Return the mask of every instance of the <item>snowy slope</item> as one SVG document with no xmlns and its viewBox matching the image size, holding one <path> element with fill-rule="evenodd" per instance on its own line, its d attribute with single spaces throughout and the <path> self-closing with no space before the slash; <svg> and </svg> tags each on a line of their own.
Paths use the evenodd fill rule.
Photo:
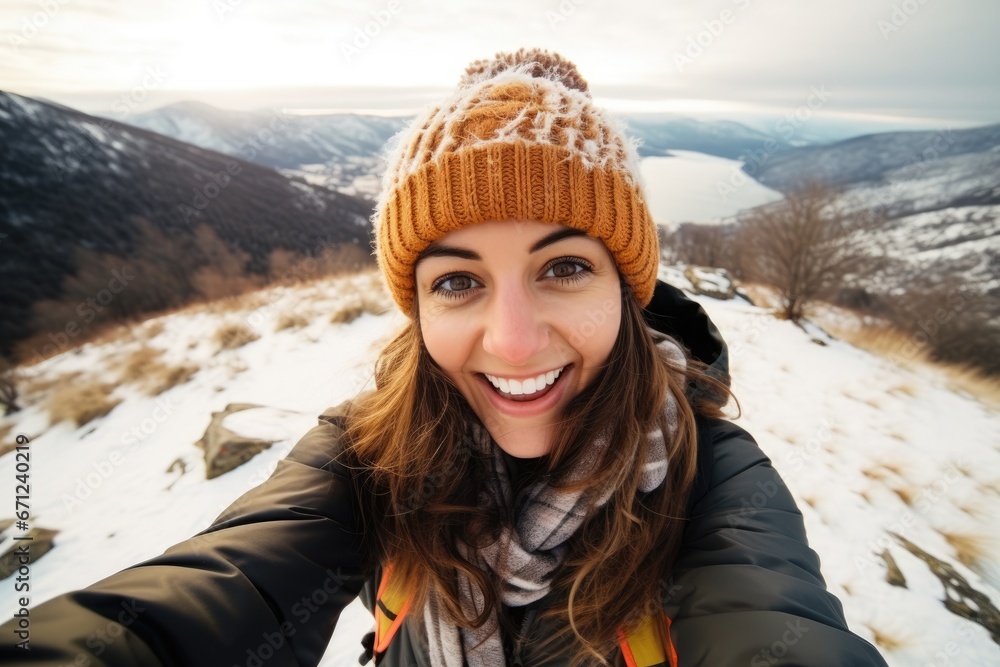
<svg viewBox="0 0 1000 667">
<path fill-rule="evenodd" d="M 379 316 L 365 314 L 349 324 L 331 324 L 328 316 L 359 293 L 381 293 L 375 275 L 369 274 L 265 291 L 246 310 L 212 312 L 192 308 L 139 325 L 125 339 L 70 351 L 32 370 L 34 380 L 55 379 L 77 370 L 115 382 L 122 403 L 106 416 L 78 429 L 67 423 L 51 424 L 38 394 L 26 396 L 27 408 L 0 423 L 32 438 L 32 523 L 60 530 L 54 549 L 32 565 L 32 604 L 92 582 L 166 549 L 207 526 L 237 495 L 261 482 L 322 411 L 368 386 L 376 350 L 401 322 L 384 293 L 379 296 L 389 313 Z M 974 571 L 961 564 L 938 531 L 949 529 L 983 535 L 996 535 L 1000 501 L 1000 416 L 972 398 L 954 393 L 933 369 L 908 370 L 830 338 L 824 347 L 811 341 L 825 336 L 817 330 L 808 333 L 753 306 L 698 297 L 730 344 L 735 390 L 744 411 L 738 422 L 757 439 L 797 498 L 829 587 L 843 602 L 851 628 L 866 639 L 898 642 L 894 650 L 881 649 L 892 667 L 923 665 L 940 652 L 954 665 L 1000 664 L 1000 649 L 983 628 L 950 613 L 942 606 L 943 587 L 925 565 L 886 537 L 891 529 L 954 566 L 972 585 L 1000 605 L 996 553 Z M 230 416 L 227 426 L 247 435 L 278 439 L 275 445 L 232 472 L 206 482 L 201 451 L 195 447 L 212 414 L 234 401 L 267 406 Z M 186 383 L 151 399 L 116 381 L 114 362 L 144 345 L 161 348 L 164 361 L 195 363 L 201 370 Z M 356 665 L 360 637 L 370 626 L 370 616 L 357 603 L 346 610 L 322 665 Z M 261 338 L 235 350 L 218 352 L 211 340 L 217 327 L 228 321 L 246 322 Z M 886 544 L 906 578 L 908 589 L 889 586 L 879 553 Z M 13 586 L 8 579 L 0 584 L 0 613 L 5 617 L 15 609 Z M 7 499 L 12 496 L 13 456 L 0 457 L 0 476 Z M 310 323 L 304 327 L 275 330 L 283 313 L 305 314 Z M 166 471 L 177 458 L 185 462 L 187 473 Z M 907 507 L 899 488 L 918 499 Z M 116 460 L 109 475 L 94 474 Z M 126 438 L 137 427 L 141 438 Z"/>
</svg>

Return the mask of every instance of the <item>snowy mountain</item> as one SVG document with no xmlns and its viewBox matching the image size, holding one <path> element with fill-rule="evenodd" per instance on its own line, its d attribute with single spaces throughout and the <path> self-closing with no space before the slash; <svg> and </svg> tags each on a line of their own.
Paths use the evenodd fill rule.
<svg viewBox="0 0 1000 667">
<path fill-rule="evenodd" d="M 22 433 L 31 440 L 32 525 L 58 530 L 53 549 L 31 565 L 31 605 L 83 586 L 150 557 L 201 530 L 245 490 L 261 484 L 323 410 L 370 387 L 375 353 L 402 322 L 373 272 L 303 286 L 268 288 L 236 308 L 192 307 L 121 330 L 117 337 L 64 353 L 26 371 L 22 411 L 0 420 L 4 441 Z M 986 629 L 1000 602 L 1000 556 L 993 541 L 1000 512 L 1000 418 L 996 407 L 953 389 L 939 369 L 872 356 L 807 324 L 807 331 L 745 302 L 696 297 L 719 326 L 730 348 L 734 390 L 743 408 L 738 422 L 754 436 L 796 497 L 828 587 L 841 599 L 851 629 L 877 645 L 891 667 L 943 664 L 972 667 L 1000 664 L 1000 638 Z M 268 449 L 226 474 L 207 481 L 204 452 L 195 445 L 216 412 L 235 402 L 259 405 L 227 417 L 226 426 L 239 434 L 276 441 Z M 91 383 L 109 383 L 110 412 L 79 425 L 56 417 L 55 392 Z M 344 612 L 322 664 L 326 667 L 354 665 L 372 618 L 357 602 Z M 164 369 L 191 364 L 197 371 L 153 396 L 121 373 L 137 357 Z M 232 323 L 253 331 L 242 346 L 225 349 L 215 336 Z M 0 456 L 0 474 L 9 497 L 13 497 L 14 455 Z M 0 613 L 9 618 L 18 605 L 13 585 L 0 586 Z M 683 287 L 683 278 L 663 268 L 661 276 Z"/>
<path fill-rule="evenodd" d="M 631 134 L 642 141 L 639 151 L 641 156 L 666 156 L 672 149 L 698 152 L 734 160 L 750 150 L 759 149 L 773 140 L 775 151 L 783 151 L 792 145 L 780 134 L 759 131 L 739 122 L 723 120 L 705 121 L 669 114 L 636 114 L 624 116 Z"/>
<path fill-rule="evenodd" d="M 277 247 L 308 255 L 321 244 L 352 243 L 368 251 L 368 220 L 370 205 L 359 199 L 285 176 L 250 160 L 252 153 L 235 158 L 178 141 L 156 133 L 9 93 L 0 92 L 0 265 L 0 352 L 30 331 L 30 309 L 35 301 L 59 297 L 64 280 L 75 272 L 74 250 L 78 248 L 132 258 L 141 219 L 174 239 L 192 239 L 197 225 L 208 225 L 227 246 L 249 254 L 249 271 L 266 270 L 268 254 Z M 255 135 L 252 139 L 265 149 L 270 139 Z"/>
<path fill-rule="evenodd" d="M 381 165 L 378 158 L 384 143 L 411 119 L 351 114 L 297 115 L 265 111 L 244 112 L 223 110 L 203 103 L 183 102 L 131 117 L 129 123 L 195 145 L 237 156 L 249 137 L 272 125 L 278 126 L 274 141 L 252 158 L 257 162 L 347 193 L 374 196 L 379 184 Z M 667 156 L 672 149 L 693 151 L 732 159 L 763 145 L 773 136 L 733 121 L 705 121 L 669 114 L 635 114 L 621 117 L 626 121 L 629 133 L 641 141 L 639 151 L 642 156 Z M 791 145 L 775 135 L 775 150 L 783 150 Z"/>
<path fill-rule="evenodd" d="M 267 111 L 228 111 L 197 102 L 181 102 L 128 118 L 129 123 L 197 146 L 248 159 L 291 175 L 298 175 L 311 183 L 328 187 L 350 194 L 374 195 L 379 183 L 380 163 L 379 157 L 384 144 L 403 127 L 407 119 L 353 114 L 298 115 Z M 260 150 L 248 155 L 248 141 L 262 133 L 273 138 Z"/>
<path fill-rule="evenodd" d="M 762 184 L 785 193 L 810 180 L 817 179 L 842 188 L 850 209 L 862 215 L 867 212 L 883 214 L 887 221 L 872 238 L 872 246 L 885 246 L 891 257 L 919 272 L 932 265 L 940 277 L 957 276 L 984 292 L 1000 293 L 1000 124 L 977 128 L 931 132 L 896 132 L 858 137 L 826 146 L 794 148 L 771 156 L 761 163 L 750 163 L 743 168 Z"/>
</svg>

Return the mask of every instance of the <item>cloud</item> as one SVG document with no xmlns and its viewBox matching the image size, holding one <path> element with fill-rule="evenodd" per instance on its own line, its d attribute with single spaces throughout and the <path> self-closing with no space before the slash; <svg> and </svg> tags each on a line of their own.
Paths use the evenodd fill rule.
<svg viewBox="0 0 1000 667">
<path fill-rule="evenodd" d="M 829 111 L 846 113 L 888 110 L 895 114 L 984 121 L 998 121 L 1000 44 L 993 33 L 1000 22 L 1000 4 L 990 0 L 845 0 L 834 4 L 796 0 L 715 0 L 696 3 L 664 3 L 652 0 L 512 0 L 506 3 L 443 3 L 426 0 L 339 0 L 281 4 L 231 0 L 115 3 L 101 0 L 66 2 L 18 48 L 0 77 L 0 87 L 45 82 L 17 92 L 55 97 L 70 91 L 127 90 L 134 82 L 134 71 L 153 61 L 172 72 L 164 91 L 190 91 L 201 97 L 224 94 L 252 97 L 252 89 L 291 87 L 321 91 L 353 86 L 452 87 L 470 61 L 521 46 L 543 46 L 573 59 L 596 91 L 626 86 L 647 96 L 725 101 L 775 107 L 799 104 L 812 85 L 826 85 L 836 93 Z M 18 1 L 0 6 L 0 32 L 8 43 L 40 9 L 37 3 Z"/>
</svg>

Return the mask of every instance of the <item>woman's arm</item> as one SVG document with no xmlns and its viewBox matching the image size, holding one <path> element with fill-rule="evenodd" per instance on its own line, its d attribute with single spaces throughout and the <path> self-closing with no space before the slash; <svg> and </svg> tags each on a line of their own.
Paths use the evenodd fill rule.
<svg viewBox="0 0 1000 667">
<path fill-rule="evenodd" d="M 785 484 L 751 436 L 741 428 L 724 420 L 708 420 L 698 447 L 712 447 L 710 478 L 695 498 L 673 578 L 663 586 L 667 613 L 672 618 L 671 633 L 681 665 L 746 665 L 756 667 L 780 665 L 839 666 L 886 665 L 874 646 L 849 631 L 840 601 L 826 589 L 817 555 L 808 545 L 802 517 Z"/>
<path fill-rule="evenodd" d="M 30 609 L 30 652 L 15 648 L 15 622 L 0 626 L 0 663 L 47 665 L 143 665 L 229 667 L 236 665 L 316 665 L 324 654 L 342 609 L 356 597 L 364 582 L 364 559 L 358 507 L 349 472 L 333 460 L 343 433 L 329 411 L 278 464 L 270 478 L 235 501 L 209 528 L 154 558 L 121 571 L 82 590 L 60 596 Z"/>
</svg>

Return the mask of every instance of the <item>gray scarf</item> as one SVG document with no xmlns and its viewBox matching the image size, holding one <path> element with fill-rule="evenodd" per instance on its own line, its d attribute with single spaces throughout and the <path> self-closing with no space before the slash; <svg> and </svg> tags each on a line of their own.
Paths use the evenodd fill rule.
<svg viewBox="0 0 1000 667">
<path fill-rule="evenodd" d="M 501 574 L 501 601 L 508 606 L 523 606 L 542 598 L 550 591 L 554 573 L 564 559 L 567 541 L 583 523 L 590 511 L 605 504 L 613 493 L 611 489 L 589 489 L 573 492 L 552 488 L 544 478 L 525 490 L 515 528 L 504 527 L 498 541 L 474 554 L 479 568 Z M 470 631 L 448 622 L 436 592 L 431 589 L 423 614 L 432 664 L 444 667 L 493 667 L 506 664 L 496 611 L 482 627 Z M 483 502 L 497 507 L 510 507 L 514 501 L 511 483 L 501 451 L 485 428 L 474 422 L 469 429 L 467 445 L 492 457 L 492 477 L 486 481 L 482 492 Z M 649 434 L 651 444 L 638 489 L 650 493 L 666 480 L 667 469 L 666 442 L 675 438 L 679 407 L 669 391 L 663 407 L 663 422 L 669 426 L 666 434 L 657 427 Z M 484 608 L 483 593 L 459 572 L 458 583 L 463 611 L 470 618 Z M 592 441 L 590 451 L 568 475 L 572 482 L 590 476 L 601 452 L 610 444 L 602 436 Z M 686 367 L 686 355 L 673 338 L 658 336 L 657 348 L 677 366 Z"/>
</svg>

